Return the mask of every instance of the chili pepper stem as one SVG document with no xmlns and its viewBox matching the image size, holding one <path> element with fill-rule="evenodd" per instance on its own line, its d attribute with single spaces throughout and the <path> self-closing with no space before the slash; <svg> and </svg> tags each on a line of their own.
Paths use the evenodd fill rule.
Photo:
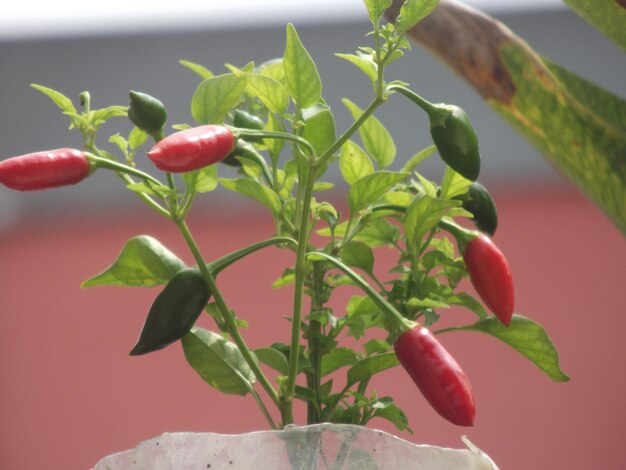
<svg viewBox="0 0 626 470">
<path fill-rule="evenodd" d="M 185 221 L 181 219 L 175 219 L 174 221 L 186 242 L 201 272 L 207 283 L 227 327 L 228 331 L 253 373 L 272 401 L 278 406 L 280 405 L 277 393 L 260 368 L 252 353 L 246 344 L 238 329 L 236 322 L 231 312 L 228 308 L 222 295 L 216 284 L 214 277 L 209 270 L 191 233 Z"/>
<path fill-rule="evenodd" d="M 94 153 L 86 153 L 89 160 L 94 164 L 96 168 L 104 168 L 114 171 L 128 184 L 132 184 L 136 182 L 130 177 L 131 174 L 139 177 L 145 181 L 150 181 L 161 186 L 161 183 L 153 177 L 131 166 L 127 165 L 94 155 L 100 151 L 92 145 L 88 148 Z M 144 193 L 136 193 L 143 201 L 164 217 L 170 219 L 172 218 L 172 214 L 166 209 L 159 204 L 148 195 Z"/>
<path fill-rule="evenodd" d="M 425 111 L 428 115 L 432 125 L 443 125 L 450 113 L 450 110 L 446 109 L 442 104 L 438 106 L 430 102 L 411 90 L 401 85 L 395 84 L 391 84 L 387 89 L 388 92 L 399 92 L 408 98 Z"/>
</svg>

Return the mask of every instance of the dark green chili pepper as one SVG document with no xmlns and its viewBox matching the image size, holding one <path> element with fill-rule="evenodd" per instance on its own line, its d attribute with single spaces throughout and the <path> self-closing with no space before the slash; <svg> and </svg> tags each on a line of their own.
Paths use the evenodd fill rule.
<svg viewBox="0 0 626 470">
<path fill-rule="evenodd" d="M 443 122 L 432 121 L 435 114 L 431 114 L 431 135 L 441 157 L 447 165 L 467 179 L 474 181 L 478 178 L 480 170 L 480 156 L 477 136 L 466 113 L 462 108 L 452 105 L 437 105 L 438 110 L 448 112 Z"/>
<path fill-rule="evenodd" d="M 149 353 L 163 348 L 185 336 L 191 329 L 210 298 L 210 291 L 205 280 L 197 268 L 184 268 L 175 274 L 155 300 L 149 312 L 137 343 L 131 351 L 129 355 L 139 355 Z"/>
<path fill-rule="evenodd" d="M 496 230 L 498 221 L 496 208 L 494 202 L 486 188 L 478 182 L 474 182 L 470 186 L 467 192 L 463 195 L 458 197 L 462 202 L 464 208 L 474 216 L 473 220 L 477 228 L 483 232 L 493 236 Z"/>
<path fill-rule="evenodd" d="M 241 139 L 239 139 L 236 144 L 232 152 L 224 159 L 220 162 L 232 167 L 236 167 L 238 168 L 242 166 L 241 161 L 235 157 L 247 158 L 254 161 L 258 158 L 252 144 Z"/>
<path fill-rule="evenodd" d="M 234 111 L 233 121 L 233 125 L 238 128 L 254 130 L 263 130 L 265 126 L 264 121 L 258 117 L 247 112 L 239 109 Z M 250 142 L 257 142 L 263 140 L 258 137 L 254 137 L 246 136 L 245 139 Z"/>
<path fill-rule="evenodd" d="M 159 133 L 165 124 L 167 117 L 167 112 L 163 103 L 159 100 L 147 94 L 134 91 L 129 92 L 130 100 L 130 104 L 128 112 L 128 116 L 132 123 L 140 129 L 149 134 Z"/>
</svg>

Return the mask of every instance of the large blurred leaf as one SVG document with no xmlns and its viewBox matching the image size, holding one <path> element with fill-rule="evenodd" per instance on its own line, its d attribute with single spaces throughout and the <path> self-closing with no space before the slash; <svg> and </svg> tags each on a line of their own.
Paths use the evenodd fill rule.
<svg viewBox="0 0 626 470">
<path fill-rule="evenodd" d="M 591 24 L 613 40 L 623 48 L 626 49 L 626 0 L 564 0 L 574 11 Z"/>
<path fill-rule="evenodd" d="M 548 160 L 601 208 L 626 233 L 626 101 L 596 86 L 555 64 L 543 59 L 521 39 L 500 23 L 479 12 L 452 0 L 441 0 L 437 9 L 408 33 L 450 65 L 480 93 L 486 101 L 514 127 L 541 151 Z M 606 1 L 596 2 L 570 0 L 573 4 L 587 4 L 606 13 L 609 8 Z M 401 2 L 395 2 L 388 14 L 393 18 L 398 10 Z"/>
</svg>

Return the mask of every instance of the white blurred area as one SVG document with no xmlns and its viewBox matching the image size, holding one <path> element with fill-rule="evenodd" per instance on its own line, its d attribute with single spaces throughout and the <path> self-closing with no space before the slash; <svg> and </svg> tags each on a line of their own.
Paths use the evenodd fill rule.
<svg viewBox="0 0 626 470">
<path fill-rule="evenodd" d="M 367 17 L 361 0 L 231 0 L 227 1 L 205 0 L 188 0 L 184 2 L 109 0 L 105 2 L 89 2 L 73 0 L 63 0 L 52 2 L 45 0 L 25 1 L 4 0 L 0 9 L 0 40 L 45 38 L 52 36 L 100 35 L 105 34 L 169 31 L 209 28 L 214 29 L 282 24 L 288 21 L 308 22 L 313 23 L 334 21 L 361 20 Z M 467 0 L 463 2 L 492 14 L 559 8 L 565 7 L 561 0 Z"/>
</svg>

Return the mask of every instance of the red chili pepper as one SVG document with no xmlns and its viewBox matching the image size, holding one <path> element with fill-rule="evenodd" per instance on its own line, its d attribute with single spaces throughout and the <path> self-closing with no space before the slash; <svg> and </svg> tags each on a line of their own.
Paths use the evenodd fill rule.
<svg viewBox="0 0 626 470">
<path fill-rule="evenodd" d="M 69 148 L 62 148 L 54 150 L 38 152 L 10 158 L 0 162 L 0 182 L 9 188 L 21 191 L 38 191 L 61 186 L 77 184 L 88 176 L 90 168 L 89 161 L 82 151 Z"/>
<path fill-rule="evenodd" d="M 481 234 L 469 241 L 465 247 L 463 257 L 472 283 L 477 292 L 487 306 L 506 327 L 510 324 L 514 308 L 514 289 L 510 267 L 505 257 L 488 236 Z"/>
<path fill-rule="evenodd" d="M 192 171 L 219 162 L 228 156 L 235 146 L 235 139 L 232 133 L 227 127 L 219 125 L 206 125 L 177 132 L 161 140 L 148 152 L 148 156 L 157 168 L 164 171 L 178 173 Z"/>
<path fill-rule="evenodd" d="M 434 336 L 430 331 L 423 327 L 418 327 L 401 334 L 394 345 L 395 352 L 401 364 L 408 373 L 432 407 L 443 417 L 454 424 L 461 426 L 473 426 L 475 417 L 475 404 L 472 390 L 466 375 L 456 361 Z"/>
</svg>

